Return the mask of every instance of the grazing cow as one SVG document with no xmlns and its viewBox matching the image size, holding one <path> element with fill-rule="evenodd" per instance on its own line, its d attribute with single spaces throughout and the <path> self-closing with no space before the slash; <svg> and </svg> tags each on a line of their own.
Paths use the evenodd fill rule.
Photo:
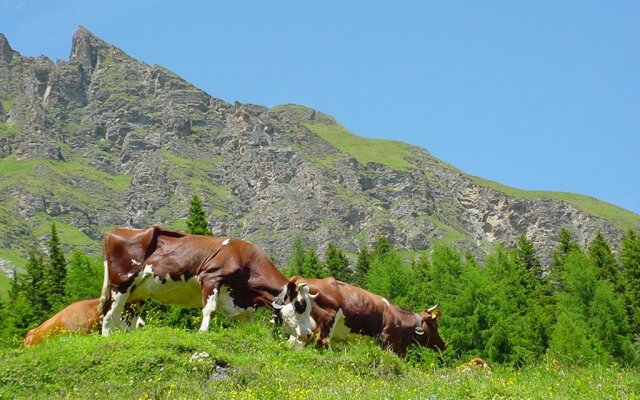
<svg viewBox="0 0 640 400">
<path fill-rule="evenodd" d="M 286 292 L 274 304 L 274 308 L 279 309 L 285 327 L 291 336 L 290 341 L 300 343 L 310 341 L 314 332 L 319 334 L 317 342 L 320 346 L 328 347 L 333 337 L 339 338 L 354 333 L 370 336 L 378 339 L 383 347 L 389 347 L 398 355 L 403 357 L 409 345 L 415 343 L 441 352 L 446 346 L 438 332 L 437 322 L 441 314 L 440 310 L 435 306 L 421 313 L 411 312 L 389 302 L 382 297 L 367 291 L 332 278 L 318 279 L 307 279 L 293 276 L 287 285 Z"/>
<path fill-rule="evenodd" d="M 24 346 L 29 347 L 37 344 L 46 338 L 64 332 L 73 332 L 90 333 L 98 326 L 100 318 L 100 312 L 99 308 L 100 298 L 76 301 L 39 326 L 29 331 L 25 337 L 24 342 Z"/>
<path fill-rule="evenodd" d="M 105 270 L 101 308 L 103 317 L 102 334 L 107 337 L 112 329 L 123 327 L 122 313 L 126 303 L 138 304 L 149 297 L 163 304 L 173 304 L 191 307 L 202 307 L 203 319 L 199 331 L 208 331 L 211 313 L 218 311 L 230 317 L 249 317 L 258 306 L 271 307 L 274 300 L 288 281 L 275 267 L 264 250 L 248 242 L 226 238 L 187 234 L 158 227 L 150 227 L 142 229 L 117 228 L 106 235 L 104 240 Z"/>
</svg>

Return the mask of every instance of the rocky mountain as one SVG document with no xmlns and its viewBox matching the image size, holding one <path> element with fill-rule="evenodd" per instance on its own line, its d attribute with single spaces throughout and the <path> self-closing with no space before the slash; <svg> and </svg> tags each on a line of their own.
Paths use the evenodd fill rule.
<svg viewBox="0 0 640 400">
<path fill-rule="evenodd" d="M 64 243 L 99 252 L 101 235 L 114 226 L 144 226 L 157 223 L 183 229 L 190 196 L 199 194 L 209 214 L 214 233 L 247 239 L 264 247 L 282 264 L 287 257 L 296 234 L 323 249 L 330 241 L 351 252 L 385 234 L 402 250 L 426 250 L 438 242 L 450 243 L 481 255 L 497 243 L 514 244 L 519 234 L 524 234 L 538 246 L 544 259 L 549 257 L 559 228 L 566 225 L 580 242 L 587 243 L 599 229 L 610 239 L 618 240 L 625 228 L 640 228 L 638 215 L 588 197 L 561 193 L 520 191 L 467 175 L 430 155 L 426 150 L 399 142 L 367 139 L 352 134 L 327 114 L 294 104 L 268 108 L 256 105 L 225 102 L 197 88 L 163 67 L 141 63 L 80 27 L 73 37 L 69 61 L 53 62 L 46 57 L 26 57 L 11 48 L 6 38 L 0 34 L 0 260 L 6 270 L 11 263 L 21 263 L 38 240 L 43 244 L 54 220 Z"/>
</svg>

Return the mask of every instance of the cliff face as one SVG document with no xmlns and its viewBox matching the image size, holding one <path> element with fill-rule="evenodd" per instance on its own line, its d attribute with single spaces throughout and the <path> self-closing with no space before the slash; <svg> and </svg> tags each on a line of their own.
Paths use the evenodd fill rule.
<svg viewBox="0 0 640 400">
<path fill-rule="evenodd" d="M 464 174 L 419 148 L 397 142 L 364 139 L 351 134 L 331 117 L 306 107 L 290 105 L 268 108 L 240 103 L 230 104 L 205 93 L 162 67 L 145 65 L 81 28 L 75 33 L 69 62 L 52 63 L 47 57 L 24 57 L 12 49 L 4 36 L 0 35 L 0 258 L 25 257 L 34 242 L 48 233 L 50 222 L 56 220 L 64 242 L 98 251 L 102 233 L 114 226 L 142 226 L 160 224 L 183 228 L 191 194 L 199 194 L 209 214 L 213 233 L 247 239 L 263 246 L 282 263 L 290 251 L 293 238 L 298 234 L 323 249 L 330 241 L 351 252 L 385 234 L 401 249 L 414 250 L 429 249 L 435 242 L 447 242 L 480 255 L 496 243 L 514 244 L 519 234 L 524 234 L 539 247 L 543 260 L 549 257 L 559 227 L 567 226 L 583 244 L 589 241 L 598 229 L 615 241 L 621 236 L 624 224 L 570 203 L 546 195 L 508 194 L 481 180 Z M 640 216 L 590 199 L 605 209 L 622 215 L 627 226 L 640 227 Z"/>
</svg>

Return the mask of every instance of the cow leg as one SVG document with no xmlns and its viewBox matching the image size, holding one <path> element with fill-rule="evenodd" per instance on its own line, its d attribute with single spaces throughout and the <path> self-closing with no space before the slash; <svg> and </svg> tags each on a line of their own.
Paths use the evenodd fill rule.
<svg viewBox="0 0 640 400">
<path fill-rule="evenodd" d="M 404 357 L 406 352 L 406 346 L 402 346 L 397 340 L 392 339 L 392 335 L 384 329 L 382 334 L 380 337 L 380 342 L 382 347 L 386 349 L 390 349 L 396 354 L 401 357 Z"/>
<path fill-rule="evenodd" d="M 209 329 L 211 314 L 215 312 L 217 308 L 218 294 L 218 281 L 208 281 L 204 283 L 202 293 L 203 307 L 202 314 L 203 312 L 203 317 L 200 329 L 198 330 L 201 332 L 207 332 Z"/>
<path fill-rule="evenodd" d="M 126 324 L 122 317 L 123 317 L 124 310 L 126 302 L 129 296 L 128 292 L 121 293 L 115 291 L 112 295 L 112 303 L 111 307 L 104 317 L 102 323 L 102 336 L 109 336 L 109 335 L 113 329 L 126 330 Z"/>
<path fill-rule="evenodd" d="M 323 348 L 331 349 L 330 342 L 334 332 L 335 327 L 339 321 L 338 319 L 340 316 L 335 313 L 332 313 L 319 321 L 319 336 L 317 340 L 317 345 Z"/>
</svg>

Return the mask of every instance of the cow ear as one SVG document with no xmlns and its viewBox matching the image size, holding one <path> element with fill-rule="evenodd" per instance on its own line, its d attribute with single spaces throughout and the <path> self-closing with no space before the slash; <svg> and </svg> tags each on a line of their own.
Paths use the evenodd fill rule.
<svg viewBox="0 0 640 400">
<path fill-rule="evenodd" d="M 292 299 L 296 297 L 297 295 L 297 286 L 295 282 L 291 281 L 289 281 L 289 283 L 287 285 L 287 295 L 289 299 Z"/>
</svg>

